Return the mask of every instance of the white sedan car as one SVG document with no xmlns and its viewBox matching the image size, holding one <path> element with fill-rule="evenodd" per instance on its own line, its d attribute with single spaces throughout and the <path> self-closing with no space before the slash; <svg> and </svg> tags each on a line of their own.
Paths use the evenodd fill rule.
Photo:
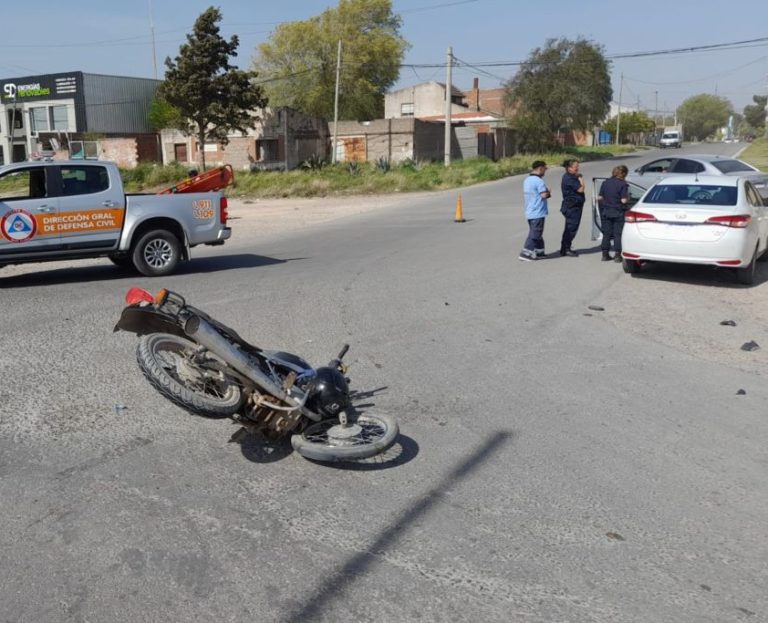
<svg viewBox="0 0 768 623">
<path fill-rule="evenodd" d="M 738 282 L 746 284 L 753 284 L 757 259 L 768 259 L 768 209 L 752 183 L 742 178 L 723 176 L 685 175 L 665 178 L 650 188 L 626 214 L 622 238 L 622 257 L 625 272 L 636 273 L 649 261 L 710 265 L 735 268 Z"/>
</svg>

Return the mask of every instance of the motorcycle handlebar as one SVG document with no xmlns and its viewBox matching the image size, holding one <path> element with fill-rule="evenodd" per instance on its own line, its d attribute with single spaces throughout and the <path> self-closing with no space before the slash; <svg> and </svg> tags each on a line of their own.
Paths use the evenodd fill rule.
<svg viewBox="0 0 768 623">
<path fill-rule="evenodd" d="M 338 355 L 336 359 L 340 361 L 348 351 L 350 346 L 348 345 L 350 344 L 344 344 L 343 348 L 342 349 Z"/>
</svg>

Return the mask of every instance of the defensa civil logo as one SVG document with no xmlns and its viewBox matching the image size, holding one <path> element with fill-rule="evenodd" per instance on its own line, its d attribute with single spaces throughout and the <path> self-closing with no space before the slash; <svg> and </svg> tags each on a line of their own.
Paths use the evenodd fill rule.
<svg viewBox="0 0 768 623">
<path fill-rule="evenodd" d="M 37 224 L 33 215 L 25 210 L 19 209 L 14 209 L 6 214 L 0 221 L 0 234 L 7 240 L 14 243 L 22 243 L 30 240 L 35 236 L 37 229 Z"/>
</svg>

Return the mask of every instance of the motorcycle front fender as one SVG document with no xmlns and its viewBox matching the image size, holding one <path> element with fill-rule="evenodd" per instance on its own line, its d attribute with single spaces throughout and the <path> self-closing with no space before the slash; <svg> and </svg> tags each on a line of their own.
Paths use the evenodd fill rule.
<svg viewBox="0 0 768 623">
<path fill-rule="evenodd" d="M 123 309 L 121 316 L 114 328 L 114 332 L 121 330 L 134 333 L 140 336 L 156 333 L 167 333 L 186 338 L 186 335 L 175 318 L 159 311 L 151 306 L 142 307 L 132 306 L 128 306 Z"/>
</svg>

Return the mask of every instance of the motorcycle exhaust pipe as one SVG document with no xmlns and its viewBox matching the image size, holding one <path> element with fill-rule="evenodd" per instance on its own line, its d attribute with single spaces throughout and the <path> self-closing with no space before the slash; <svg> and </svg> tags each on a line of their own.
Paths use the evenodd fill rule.
<svg viewBox="0 0 768 623">
<path fill-rule="evenodd" d="M 193 314 L 184 324 L 184 332 L 196 342 L 209 350 L 241 374 L 251 380 L 262 389 L 272 395 L 306 413 L 302 406 L 256 366 L 248 356 L 222 336 L 209 322 Z M 316 419 L 310 415 L 310 419 Z"/>
</svg>

